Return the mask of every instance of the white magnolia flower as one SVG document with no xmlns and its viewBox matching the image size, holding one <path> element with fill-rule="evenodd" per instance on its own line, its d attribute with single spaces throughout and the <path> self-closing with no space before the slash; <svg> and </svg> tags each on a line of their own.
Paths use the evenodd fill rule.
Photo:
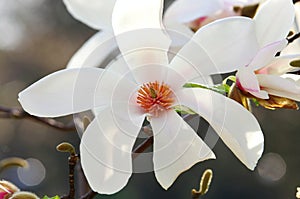
<svg viewBox="0 0 300 199">
<path fill-rule="evenodd" d="M 280 0 L 269 0 L 262 5 L 259 9 L 253 20 L 256 29 L 257 43 L 257 52 L 249 62 L 239 69 L 236 75 L 237 79 L 237 87 L 241 90 L 249 93 L 255 97 L 261 99 L 269 99 L 270 95 L 287 98 L 293 100 L 300 101 L 300 86 L 297 80 L 299 76 L 291 74 L 282 76 L 282 75 L 295 69 L 290 66 L 290 62 L 298 57 L 299 60 L 300 55 L 290 55 L 275 57 L 275 55 L 286 47 L 287 43 L 286 38 L 294 20 L 294 9 L 292 1 Z"/>
<path fill-rule="evenodd" d="M 57 117 L 100 107 L 99 113 L 88 127 L 83 135 L 80 147 L 80 154 L 82 166 L 89 183 L 93 190 L 105 194 L 112 194 L 123 188 L 127 183 L 132 173 L 132 149 L 146 116 L 150 122 L 154 137 L 153 154 L 154 172 L 157 180 L 165 190 L 170 187 L 178 175 L 198 162 L 215 158 L 214 154 L 211 150 L 186 122 L 177 114 L 173 107 L 179 105 L 188 107 L 207 120 L 223 141 L 244 165 L 253 170 L 263 151 L 264 140 L 262 132 L 258 123 L 253 115 L 236 102 L 224 96 L 206 89 L 196 88 L 184 88 L 183 85 L 196 77 L 231 71 L 238 65 L 245 64 L 244 56 L 253 56 L 246 54 L 245 46 L 251 46 L 252 41 L 244 38 L 251 38 L 254 30 L 250 19 L 239 17 L 224 20 L 210 24 L 196 33 L 190 42 L 183 47 L 169 64 L 167 56 L 168 50 L 171 43 L 162 26 L 162 20 L 163 0 L 118 0 L 114 9 L 112 20 L 113 27 L 122 56 L 107 69 L 95 68 L 65 69 L 46 76 L 23 91 L 19 95 L 19 101 L 26 111 L 37 116 L 50 117 Z M 217 38 L 211 38 L 210 34 L 219 33 Z M 236 54 L 234 59 L 229 57 Z M 223 67 L 216 68 L 216 64 Z"/>
</svg>

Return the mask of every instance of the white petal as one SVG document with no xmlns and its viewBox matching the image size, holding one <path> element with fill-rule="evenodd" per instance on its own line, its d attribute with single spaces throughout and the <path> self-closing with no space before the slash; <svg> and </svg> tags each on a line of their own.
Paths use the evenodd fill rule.
<svg viewBox="0 0 300 199">
<path fill-rule="evenodd" d="M 97 85 L 97 82 L 103 73 L 103 69 L 91 68 L 86 68 L 85 70 L 79 69 L 68 69 L 59 71 L 51 74 L 45 77 L 38 81 L 19 93 L 19 100 L 23 108 L 29 113 L 37 116 L 46 117 L 56 117 L 70 114 L 83 111 L 92 108 L 94 104 L 93 98 L 95 93 L 95 89 Z M 81 95 L 81 96 L 77 98 L 75 97 Z"/>
<path fill-rule="evenodd" d="M 298 101 L 300 101 L 300 86 L 299 75 L 294 75 L 290 74 L 287 76 L 280 77 L 280 76 L 273 75 L 269 75 L 259 74 L 261 75 L 257 75 L 260 85 L 270 94 L 282 97 L 284 97 Z M 295 80 L 299 79 L 298 80 L 298 81 Z"/>
<path fill-rule="evenodd" d="M 294 21 L 295 13 L 292 0 L 269 0 L 262 4 L 261 4 L 254 18 L 256 29 L 256 33 L 258 41 L 261 47 L 265 46 L 276 41 L 286 38 Z"/>
<path fill-rule="evenodd" d="M 132 160 L 131 152 L 134 144 L 143 122 L 144 118 L 143 116 L 137 117 L 132 117 L 131 120 L 123 120 L 117 117 L 115 117 L 110 109 L 104 109 L 91 123 L 83 135 L 80 147 L 80 152 L 81 162 L 85 176 L 86 176 L 90 186 L 95 191 L 102 194 L 112 194 L 117 192 L 123 188 L 127 184 L 132 172 Z"/>
<path fill-rule="evenodd" d="M 236 70 L 240 67 L 248 64 L 258 51 L 258 45 L 256 41 L 253 22 L 251 19 L 239 17 L 232 17 L 213 22 L 202 28 L 197 31 L 191 41 L 180 50 L 177 56 L 175 56 L 171 63 L 172 67 L 181 73 L 190 73 L 190 76 L 193 77 L 194 71 L 189 72 L 189 68 L 195 68 L 197 77 L 200 73 L 205 76 L 212 74 L 232 72 Z"/>
<path fill-rule="evenodd" d="M 243 67 L 245 68 L 242 68 L 236 73 L 237 83 L 239 83 L 244 91 L 248 92 L 257 97 L 263 99 L 268 99 L 269 97 L 267 92 L 260 89 L 260 85 L 256 76 L 254 72 L 251 68 L 247 67 Z"/>
<path fill-rule="evenodd" d="M 197 0 L 177 0 L 171 4 L 166 11 L 164 17 L 164 21 L 172 22 L 185 23 L 189 22 L 198 18 L 210 15 L 224 8 L 224 4 L 222 1 L 218 0 L 201 1 Z"/>
<path fill-rule="evenodd" d="M 299 60 L 300 58 L 300 54 L 297 54 L 293 55 L 286 55 L 275 57 L 271 62 L 271 63 L 262 68 L 257 71 L 255 71 L 259 74 L 269 74 L 280 75 L 285 74 L 285 73 L 299 70 L 299 68 L 297 67 L 293 67 L 289 64 L 294 60 Z"/>
<path fill-rule="evenodd" d="M 155 175 L 157 180 L 161 185 L 164 189 L 168 189 L 179 175 L 190 168 L 198 162 L 203 161 L 209 159 L 214 159 L 215 157 L 214 153 L 210 149 L 195 132 L 174 110 L 169 110 L 164 116 L 157 118 L 151 118 L 150 122 L 154 133 L 154 144 L 153 149 L 154 153 L 153 155 L 154 167 Z"/>
<path fill-rule="evenodd" d="M 252 70 L 256 70 L 261 68 L 265 66 L 270 63 L 277 53 L 281 51 L 287 44 L 287 40 L 285 39 L 280 41 L 272 43 L 266 46 L 259 50 L 259 51 L 256 55 L 251 62 L 248 67 L 252 69 Z"/>
<path fill-rule="evenodd" d="M 151 65 L 153 64 L 164 65 L 168 64 L 167 52 L 170 45 L 170 40 L 166 34 L 162 24 L 162 20 L 163 0 L 127 0 L 125 1 L 117 1 L 116 5 L 114 9 L 112 21 L 113 21 L 113 27 L 120 50 L 130 68 L 135 68 L 139 66 Z"/>
<path fill-rule="evenodd" d="M 215 92 L 204 89 L 198 89 L 182 89 L 182 91 L 176 93 L 178 100 L 177 104 L 185 105 L 193 110 L 209 122 L 223 141 L 231 150 L 249 169 L 253 170 L 262 154 L 264 145 L 264 139 L 263 134 L 257 121 L 254 116 L 237 102 Z"/>
<path fill-rule="evenodd" d="M 116 0 L 105 1 L 103 0 L 63 0 L 63 1 L 66 6 L 68 10 L 73 16 L 73 17 L 82 22 L 88 25 L 93 28 L 98 29 L 111 29 L 111 20 L 113 8 L 116 1 Z"/>
<path fill-rule="evenodd" d="M 100 67 L 106 64 L 107 64 L 109 56 L 113 56 L 112 55 L 116 50 L 117 52 L 117 44 L 114 37 L 113 33 L 109 31 L 101 31 L 92 36 L 88 41 L 84 43 L 82 47 L 74 54 L 67 65 L 67 68 L 93 67 Z"/>
<path fill-rule="evenodd" d="M 126 95 L 136 89 L 136 84 L 128 79 L 124 76 L 121 76 L 114 73 L 97 68 L 82 68 L 80 69 L 67 69 L 56 72 L 47 76 L 30 86 L 19 94 L 19 100 L 22 106 L 28 113 L 43 117 L 57 117 L 87 110 L 93 108 L 109 104 L 116 88 L 122 86 L 124 92 L 119 92 L 118 94 L 121 100 L 123 95 Z"/>
</svg>

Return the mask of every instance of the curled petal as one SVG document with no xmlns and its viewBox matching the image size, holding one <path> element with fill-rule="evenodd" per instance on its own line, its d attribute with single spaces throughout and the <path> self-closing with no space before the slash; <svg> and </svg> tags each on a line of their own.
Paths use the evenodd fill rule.
<svg viewBox="0 0 300 199">
<path fill-rule="evenodd" d="M 266 46 L 259 50 L 259 51 L 255 56 L 251 62 L 248 66 L 250 68 L 254 71 L 263 67 L 270 63 L 274 58 L 276 54 L 282 50 L 287 44 L 287 40 L 285 39 L 280 41 L 272 43 Z"/>
<path fill-rule="evenodd" d="M 300 101 L 300 86 L 299 75 L 287 74 L 282 77 L 274 75 L 270 75 L 258 74 L 257 77 L 260 84 L 264 89 L 265 90 L 269 93 L 276 96 L 284 97 L 298 101 Z"/>
<path fill-rule="evenodd" d="M 111 29 L 111 18 L 114 5 L 116 1 L 116 0 L 105 1 L 97 0 L 63 0 L 63 1 L 66 6 L 68 10 L 73 16 L 73 17 L 95 29 Z"/>
<path fill-rule="evenodd" d="M 81 163 L 89 184 L 94 191 L 103 194 L 112 194 L 117 192 L 123 188 L 127 184 L 132 172 L 132 160 L 131 152 L 137 136 L 144 120 L 144 116 L 131 116 L 131 120 L 125 120 L 118 117 L 115 117 L 111 109 L 107 108 L 100 112 L 88 127 L 83 135 L 80 147 Z"/>
<path fill-rule="evenodd" d="M 242 162 L 250 169 L 253 170 L 262 154 L 264 145 L 264 137 L 258 122 L 253 115 L 238 103 L 226 97 L 215 92 L 204 89 L 184 89 L 180 92 L 177 92 L 178 104 L 187 106 L 197 113 L 202 117 L 208 121 L 223 141 L 239 159 Z"/>
<path fill-rule="evenodd" d="M 158 181 L 164 189 L 168 189 L 179 175 L 183 172 L 191 167 L 198 162 L 203 161 L 209 159 L 214 159 L 215 157 L 214 153 L 211 150 L 195 132 L 174 110 L 169 110 L 163 117 L 157 118 L 151 118 L 150 122 L 153 129 L 154 135 L 153 157 L 155 176 Z"/>
<path fill-rule="evenodd" d="M 243 67 L 245 68 L 241 68 L 236 74 L 237 80 L 237 86 L 240 87 L 241 90 L 248 92 L 257 97 L 263 99 L 268 99 L 268 94 L 267 92 L 260 89 L 260 85 L 258 80 L 257 77 L 252 69 L 248 67 Z"/>
<path fill-rule="evenodd" d="M 292 26 L 295 16 L 295 12 L 292 0 L 269 0 L 262 4 L 261 4 L 254 18 L 257 38 L 259 43 L 261 47 L 265 46 L 269 44 L 286 38 Z"/>
<path fill-rule="evenodd" d="M 296 54 L 294 55 L 285 55 L 276 57 L 267 65 L 260 69 L 255 72 L 258 74 L 269 74 L 278 75 L 282 75 L 288 72 L 291 72 L 299 70 L 299 68 L 297 67 L 293 67 L 289 64 L 293 61 L 296 60 L 300 60 L 300 54 Z"/>
</svg>

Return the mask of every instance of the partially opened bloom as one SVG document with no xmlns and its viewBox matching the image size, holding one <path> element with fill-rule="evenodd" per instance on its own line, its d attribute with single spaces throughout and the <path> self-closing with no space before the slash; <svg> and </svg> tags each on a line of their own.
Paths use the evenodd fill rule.
<svg viewBox="0 0 300 199">
<path fill-rule="evenodd" d="M 12 197 L 13 193 L 20 191 L 18 187 L 17 187 L 13 184 L 10 182 L 3 180 L 1 180 L 0 183 L 0 199 L 8 199 L 11 195 Z"/>
<path fill-rule="evenodd" d="M 186 106 L 207 120 L 224 142 L 232 151 L 249 169 L 253 170 L 263 151 L 264 138 L 259 125 L 254 116 L 236 102 L 222 95 L 206 89 L 196 88 L 183 88 L 185 83 L 198 77 L 205 77 L 213 74 L 231 71 L 234 66 L 245 63 L 244 59 L 238 58 L 247 51 L 244 46 L 251 45 L 251 41 L 240 42 L 239 39 L 248 38 L 253 34 L 252 23 L 251 19 L 239 17 L 220 21 L 209 25 L 197 32 L 192 39 L 169 63 L 167 54 L 171 42 L 166 34 L 161 22 L 163 6 L 163 0 L 118 0 L 114 9 L 112 22 L 118 46 L 122 53 L 121 57 L 105 69 L 97 68 L 66 69 L 53 73 L 30 86 L 19 94 L 19 100 L 25 110 L 34 115 L 46 117 L 56 117 L 79 112 L 97 107 L 99 111 L 95 118 L 88 127 L 83 135 L 80 147 L 80 157 L 84 172 L 92 189 L 100 193 L 109 194 L 117 192 L 126 185 L 132 173 L 132 148 L 146 117 L 150 123 L 154 135 L 153 155 L 154 171 L 157 180 L 165 190 L 170 187 L 179 174 L 188 169 L 197 162 L 215 158 L 214 154 L 211 150 L 187 123 L 177 113 L 173 108 L 179 106 Z M 214 41 L 219 45 L 209 46 L 209 55 L 205 48 L 206 44 Z M 211 38 L 209 34 L 219 32 L 219 37 Z M 238 55 L 236 59 L 229 59 L 230 54 Z M 216 68 L 216 63 L 225 67 Z"/>
</svg>

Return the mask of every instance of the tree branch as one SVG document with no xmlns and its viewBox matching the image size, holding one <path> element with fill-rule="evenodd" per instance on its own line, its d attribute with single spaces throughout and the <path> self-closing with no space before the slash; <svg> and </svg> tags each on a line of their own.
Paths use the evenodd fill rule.
<svg viewBox="0 0 300 199">
<path fill-rule="evenodd" d="M 64 124 L 64 123 L 51 118 L 46 118 L 34 116 L 29 114 L 22 109 L 20 108 L 9 108 L 2 106 L 0 106 L 0 118 L 5 118 L 10 119 L 8 118 L 15 119 L 28 119 L 44 124 L 56 129 L 63 131 L 74 131 L 76 130 L 75 126 L 73 122 L 71 122 L 68 124 Z"/>
<path fill-rule="evenodd" d="M 289 44 L 295 41 L 296 39 L 300 38 L 300 32 L 293 35 L 293 36 L 287 39 L 288 43 Z"/>
</svg>

